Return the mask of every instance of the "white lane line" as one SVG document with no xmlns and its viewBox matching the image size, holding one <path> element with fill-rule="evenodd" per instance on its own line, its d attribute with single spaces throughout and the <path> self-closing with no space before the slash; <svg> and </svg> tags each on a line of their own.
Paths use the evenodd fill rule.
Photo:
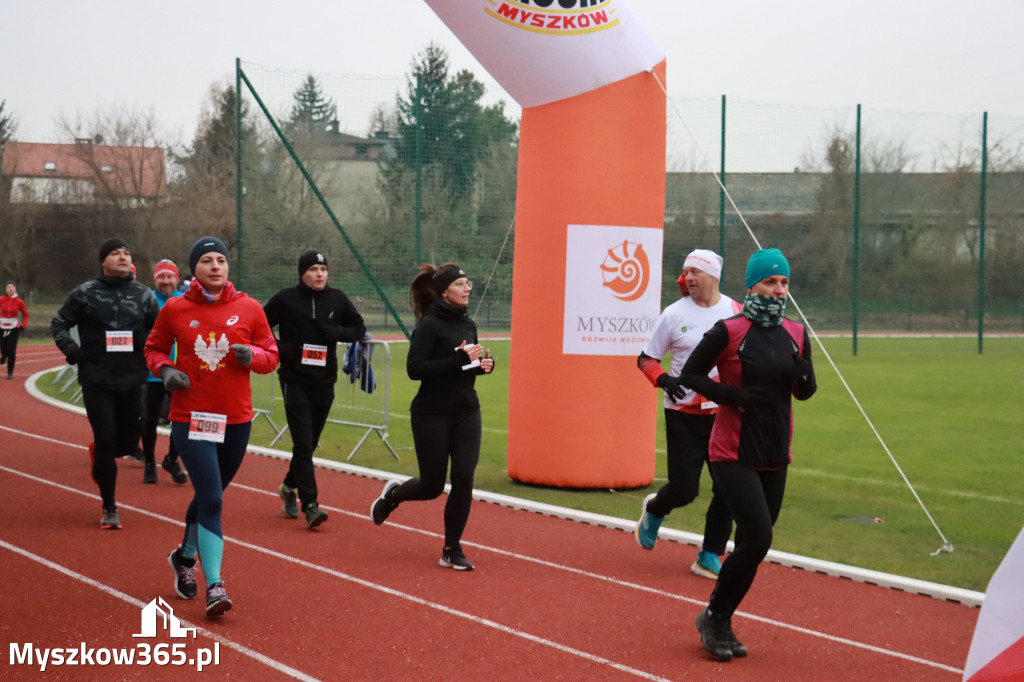
<svg viewBox="0 0 1024 682">
<path fill-rule="evenodd" d="M 236 539 L 225 537 L 225 540 L 338 577 L 450 613 L 535 641 L 546 643 L 556 649 L 563 650 L 564 645 L 540 639 L 526 633 L 519 634 L 503 625 L 466 613 L 456 611 L 444 606 L 345 574 Z M 797 632 L 813 637 L 894 658 L 962 675 L 962 669 L 908 654 L 833 635 L 738 610 L 734 616 Z M 628 588 L 665 598 L 697 605 L 704 605 L 703 601 L 668 592 L 647 586 L 514 552 L 466 541 L 465 545 L 512 558 Z M 0 471 L 5 471 L 98 500 L 99 496 L 0 465 Z M 181 527 L 182 522 L 135 507 L 120 505 L 126 508 Z M 399 524 L 391 524 L 400 529 L 440 539 L 440 534 Z M 369 516 L 334 507 L 322 505 L 327 510 L 360 519 L 369 519 Z M 233 487 L 271 497 L 277 494 L 234 482 Z M 602 662 L 606 660 L 580 651 L 581 657 Z M 617 663 L 606 661 L 611 667 L 632 672 L 632 668 L 620 667 Z M 642 676 L 648 675 L 640 671 L 635 671 Z"/>
<path fill-rule="evenodd" d="M 605 582 L 621 587 L 632 589 L 665 598 L 700 606 L 706 605 L 706 599 L 696 599 L 610 576 L 589 571 L 506 550 L 463 540 L 462 544 L 511 558 Z M 960 674 L 963 670 L 940 663 L 818 631 L 813 630 L 753 614 L 738 611 L 733 615 L 743 618 L 796 632 L 837 643 Z M 408 531 L 444 540 L 443 534 L 394 523 L 388 521 L 389 525 Z M 328 506 L 320 505 L 324 509 L 364 520 L 373 520 L 367 515 Z M 232 484 L 232 486 L 276 498 L 277 494 L 241 484 Z"/>
<path fill-rule="evenodd" d="M 0 547 L 20 555 L 127 603 L 141 610 L 148 604 L 114 588 L 22 548 L 0 539 Z M 312 677 L 281 662 L 277 661 L 217 633 L 208 630 L 199 624 L 178 616 L 179 620 L 188 626 L 196 628 L 198 632 L 244 655 L 294 679 L 312 682 L 317 682 L 318 678 Z"/>
<path fill-rule="evenodd" d="M 291 556 L 268 548 L 231 537 L 225 536 L 223 540 L 272 557 L 326 574 L 387 595 L 454 616 L 557 651 L 618 670 L 643 679 L 669 682 L 664 678 L 542 637 L 463 611 L 326 567 Z M 90 498 L 100 500 L 99 496 L 1 465 L 0 471 L 18 475 L 36 482 Z M 119 508 L 133 511 L 180 527 L 184 523 L 138 507 L 119 503 Z M 126 595 L 122 595 L 132 603 L 142 607 L 146 604 Z M 84 580 L 98 587 L 102 585 L 82 576 Z M 65 572 L 58 564 L 51 564 L 55 569 Z M 67 575 L 78 576 L 67 568 Z M 0 545 L 15 548 L 0 540 Z"/>
</svg>

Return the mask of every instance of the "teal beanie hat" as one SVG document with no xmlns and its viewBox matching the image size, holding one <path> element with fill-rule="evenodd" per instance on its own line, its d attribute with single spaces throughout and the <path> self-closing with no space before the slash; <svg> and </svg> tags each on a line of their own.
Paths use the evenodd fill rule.
<svg viewBox="0 0 1024 682">
<path fill-rule="evenodd" d="M 775 275 L 790 276 L 790 266 L 782 251 L 776 248 L 760 249 L 752 254 L 747 265 L 745 281 L 747 289 L 766 278 Z"/>
</svg>

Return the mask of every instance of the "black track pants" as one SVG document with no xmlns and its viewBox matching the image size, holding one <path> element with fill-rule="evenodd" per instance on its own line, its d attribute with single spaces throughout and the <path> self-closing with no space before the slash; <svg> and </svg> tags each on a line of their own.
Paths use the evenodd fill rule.
<svg viewBox="0 0 1024 682">
<path fill-rule="evenodd" d="M 318 491 L 315 476 L 315 469 L 312 458 L 328 417 L 334 398 L 334 388 L 330 385 L 323 387 L 312 387 L 298 382 L 282 380 L 281 384 L 289 432 L 293 443 L 292 458 L 284 482 L 286 486 L 297 489 L 303 511 L 310 505 L 318 502 Z"/>
<path fill-rule="evenodd" d="M 715 416 L 691 414 L 665 409 L 667 452 L 668 482 L 658 490 L 656 497 L 647 504 L 647 510 L 652 514 L 664 517 L 674 509 L 689 505 L 698 495 L 702 470 L 708 459 L 708 444 Z M 732 530 L 732 517 L 728 507 L 714 483 L 714 471 L 709 467 L 712 478 L 712 496 L 705 518 L 703 549 L 717 555 L 723 555 Z"/>
<path fill-rule="evenodd" d="M 94 445 L 92 468 L 92 477 L 99 487 L 104 509 L 110 510 L 115 507 L 115 498 L 117 471 L 116 458 L 133 452 L 139 440 L 139 427 L 141 400 L 141 386 L 111 388 L 94 386 L 82 388 L 83 401 L 93 433 Z"/>
</svg>

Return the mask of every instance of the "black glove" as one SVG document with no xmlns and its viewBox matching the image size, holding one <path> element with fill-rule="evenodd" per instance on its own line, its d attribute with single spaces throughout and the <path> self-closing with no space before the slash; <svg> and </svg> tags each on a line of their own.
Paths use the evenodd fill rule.
<svg viewBox="0 0 1024 682">
<path fill-rule="evenodd" d="M 749 411 L 757 408 L 770 402 L 770 395 L 763 387 L 728 387 L 726 394 L 726 404 L 731 405 L 743 411 Z"/>
<path fill-rule="evenodd" d="M 159 376 L 162 381 L 166 391 L 172 392 L 178 389 L 186 389 L 190 387 L 190 380 L 187 374 L 169 365 L 164 365 L 159 372 Z"/>
<path fill-rule="evenodd" d="M 247 367 L 251 364 L 253 357 L 253 352 L 251 346 L 244 344 L 233 344 L 228 347 L 235 352 L 236 359 L 241 366 Z"/>
<path fill-rule="evenodd" d="M 790 374 L 791 380 L 800 382 L 808 380 L 813 374 L 813 367 L 811 362 L 794 352 L 793 357 L 793 362 Z"/>
<path fill-rule="evenodd" d="M 84 359 L 84 353 L 79 345 L 71 345 L 67 350 L 65 354 L 66 360 L 69 365 L 75 365 Z"/>
<path fill-rule="evenodd" d="M 669 398 L 675 401 L 682 400 L 685 395 L 686 388 L 680 382 L 680 377 L 675 377 L 668 374 L 661 374 L 656 381 L 657 386 L 664 389 Z"/>
</svg>

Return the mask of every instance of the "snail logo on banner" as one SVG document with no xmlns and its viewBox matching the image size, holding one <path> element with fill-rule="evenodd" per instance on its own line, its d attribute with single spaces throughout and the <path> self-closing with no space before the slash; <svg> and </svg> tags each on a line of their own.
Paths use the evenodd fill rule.
<svg viewBox="0 0 1024 682">
<path fill-rule="evenodd" d="M 648 341 L 660 311 L 660 293 L 663 231 L 655 228 L 583 225 L 568 225 L 567 233 L 565 299 L 563 330 L 563 353 L 575 355 L 636 355 Z"/>
<path fill-rule="evenodd" d="M 614 0 L 518 0 L 483 0 L 485 14 L 508 24 L 531 32 L 561 35 L 574 35 L 603 30 L 618 24 L 619 20 L 615 16 Z M 492 8 L 496 3 L 497 9 Z"/>
</svg>

